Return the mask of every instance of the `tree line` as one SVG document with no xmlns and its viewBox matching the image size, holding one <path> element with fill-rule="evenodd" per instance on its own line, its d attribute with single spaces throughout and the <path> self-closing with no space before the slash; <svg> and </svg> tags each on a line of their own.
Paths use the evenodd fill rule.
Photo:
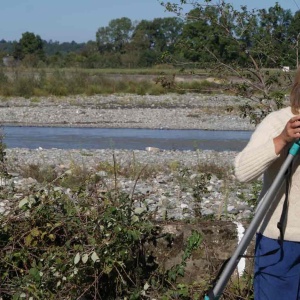
<svg viewBox="0 0 300 300">
<path fill-rule="evenodd" d="M 169 63 L 184 66 L 192 66 L 205 67 L 211 65 L 212 60 L 244 67 L 252 61 L 260 61 L 266 67 L 271 68 L 285 66 L 297 67 L 298 63 L 298 45 L 300 33 L 300 11 L 293 13 L 289 10 L 285 10 L 277 2 L 272 8 L 247 11 L 247 6 L 241 6 L 238 11 L 223 1 L 224 5 L 217 7 L 213 5 L 201 5 L 195 0 L 193 8 L 182 17 L 179 5 L 169 2 L 161 4 L 168 10 L 174 12 L 174 17 L 160 18 L 135 22 L 126 17 L 111 20 L 107 26 L 101 27 L 95 32 L 95 39 L 85 43 L 48 41 L 43 40 L 40 36 L 30 32 L 23 33 L 19 41 L 0 41 L 0 57 L 11 56 L 16 61 L 26 66 L 72 67 L 95 68 L 137 68 L 152 67 L 158 64 Z"/>
</svg>

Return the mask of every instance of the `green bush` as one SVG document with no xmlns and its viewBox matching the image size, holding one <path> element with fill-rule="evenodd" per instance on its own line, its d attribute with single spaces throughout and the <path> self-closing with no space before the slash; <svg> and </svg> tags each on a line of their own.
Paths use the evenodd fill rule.
<svg viewBox="0 0 300 300">
<path fill-rule="evenodd" d="M 181 263 L 166 271 L 162 271 L 154 261 L 152 254 L 148 253 L 146 245 L 155 245 L 161 233 L 160 227 L 151 222 L 150 216 L 142 202 L 135 206 L 133 200 L 125 193 L 115 190 L 103 192 L 103 183 L 99 175 L 93 175 L 74 190 L 50 185 L 42 189 L 32 188 L 30 192 L 20 200 L 15 200 L 8 214 L 0 216 L 0 285 L 1 295 L 4 300 L 11 299 L 82 299 L 116 299 L 120 297 L 128 299 L 146 299 L 146 294 L 170 291 L 172 287 L 171 282 L 175 282 L 178 276 L 183 276 L 185 263 L 190 256 L 194 248 L 198 247 L 201 240 L 200 235 L 194 232 L 188 243 Z"/>
</svg>

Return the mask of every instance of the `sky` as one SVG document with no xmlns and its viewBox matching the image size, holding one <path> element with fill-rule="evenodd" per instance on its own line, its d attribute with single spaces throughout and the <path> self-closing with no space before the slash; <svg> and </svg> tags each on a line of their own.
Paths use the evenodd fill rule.
<svg viewBox="0 0 300 300">
<path fill-rule="evenodd" d="M 159 18 L 169 17 L 174 15 L 165 11 L 164 7 L 160 5 L 161 0 L 0 0 L 0 40 L 13 41 L 19 41 L 23 33 L 28 31 L 40 36 L 44 40 L 48 41 L 69 42 L 74 41 L 78 43 L 91 40 L 95 40 L 95 34 L 99 27 L 105 27 L 113 19 L 127 17 L 133 21 L 148 20 Z M 246 1 L 238 0 L 226 0 L 236 8 L 246 4 L 249 9 L 258 8 L 268 8 L 274 5 L 276 1 L 264 0 L 250 0 Z M 279 4 L 285 9 L 289 9 L 294 12 L 300 9 L 300 0 L 278 0 Z"/>
</svg>

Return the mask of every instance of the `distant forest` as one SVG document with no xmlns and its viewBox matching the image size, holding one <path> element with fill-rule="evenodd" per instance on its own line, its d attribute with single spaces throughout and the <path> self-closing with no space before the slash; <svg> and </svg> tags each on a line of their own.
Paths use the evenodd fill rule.
<svg viewBox="0 0 300 300">
<path fill-rule="evenodd" d="M 71 52 L 78 52 L 78 53 L 84 48 L 87 43 L 76 43 L 75 41 L 69 42 L 65 42 L 61 43 L 57 41 L 53 41 L 51 40 L 49 41 L 43 40 L 43 48 L 46 55 L 49 56 L 59 53 L 65 54 Z M 13 55 L 15 47 L 17 42 L 7 41 L 6 42 L 4 39 L 0 40 L 0 50 L 3 56 L 3 53 L 11 55 Z"/>
<path fill-rule="evenodd" d="M 178 17 L 158 18 L 135 22 L 126 17 L 111 20 L 107 26 L 101 27 L 95 32 L 95 39 L 85 43 L 46 41 L 40 36 L 32 32 L 24 32 L 19 41 L 10 41 L 0 40 L 0 60 L 5 65 L 12 65 L 19 64 L 32 67 L 71 67 L 94 68 L 147 68 L 167 64 L 171 65 L 196 66 L 204 67 L 209 65 L 213 59 L 228 63 L 235 63 L 243 67 L 247 62 L 247 52 L 252 51 L 253 58 L 259 58 L 266 67 L 293 66 L 298 58 L 298 42 L 300 34 L 300 11 L 293 13 L 289 10 L 284 10 L 276 3 L 274 7 L 254 11 L 245 15 L 245 28 L 241 28 L 228 18 L 228 28 L 225 32 L 221 27 L 215 26 L 211 20 L 224 22 L 222 12 L 208 8 L 203 10 L 194 8 L 183 18 Z M 276 63 L 263 53 L 271 48 L 276 50 L 277 58 Z M 258 48 L 262 41 L 266 46 Z"/>
</svg>

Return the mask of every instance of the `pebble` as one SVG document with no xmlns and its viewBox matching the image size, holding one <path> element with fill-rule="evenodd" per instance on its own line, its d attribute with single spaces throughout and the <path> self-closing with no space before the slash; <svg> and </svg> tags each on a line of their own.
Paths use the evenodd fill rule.
<svg viewBox="0 0 300 300">
<path fill-rule="evenodd" d="M 191 219 L 198 217 L 213 217 L 224 220 L 239 220 L 252 218 L 253 209 L 246 202 L 240 202 L 239 194 L 248 194 L 238 189 L 233 174 L 233 161 L 237 152 L 219 152 L 207 150 L 203 151 L 171 151 L 165 150 L 157 152 L 151 152 L 144 150 L 107 150 L 103 149 L 95 150 L 73 150 L 49 149 L 37 150 L 18 148 L 6 149 L 6 158 L 9 169 L 14 177 L 2 183 L 9 187 L 13 181 L 15 187 L 30 187 L 38 183 L 33 178 L 22 178 L 17 174 L 22 173 L 23 166 L 37 165 L 44 166 L 53 166 L 59 174 L 74 169 L 74 163 L 98 175 L 105 181 L 107 186 L 114 187 L 114 178 L 105 171 L 97 171 L 97 166 L 105 162 L 112 166 L 115 160 L 117 164 L 124 167 L 135 164 L 140 169 L 144 166 L 159 170 L 150 176 L 136 180 L 119 175 L 117 179 L 119 187 L 130 195 L 133 193 L 135 198 L 144 200 L 142 202 L 148 210 L 154 212 L 157 220 L 163 220 L 167 218 L 176 220 Z M 231 171 L 229 178 L 225 181 L 213 175 L 208 183 L 207 192 L 203 193 L 197 191 L 199 174 L 194 172 L 201 161 L 222 166 Z M 191 173 L 187 178 L 185 174 L 168 167 L 173 164 Z M 137 201 L 135 205 L 141 205 L 141 201 Z M 199 193 L 195 196 L 194 191 Z"/>
<path fill-rule="evenodd" d="M 247 100 L 240 97 L 224 95 L 178 94 L 169 94 L 156 96 L 148 95 L 136 95 L 126 94 L 114 95 L 99 95 L 89 96 L 49 97 L 33 98 L 29 99 L 21 98 L 8 98 L 0 97 L 0 119 L 2 125 L 35 126 L 95 127 L 108 128 L 138 128 L 161 129 L 186 129 L 227 130 L 254 130 L 254 125 L 249 123 L 249 119 L 242 119 L 239 114 L 238 106 L 247 102 Z M 235 106 L 235 110 L 227 109 Z"/>
</svg>

